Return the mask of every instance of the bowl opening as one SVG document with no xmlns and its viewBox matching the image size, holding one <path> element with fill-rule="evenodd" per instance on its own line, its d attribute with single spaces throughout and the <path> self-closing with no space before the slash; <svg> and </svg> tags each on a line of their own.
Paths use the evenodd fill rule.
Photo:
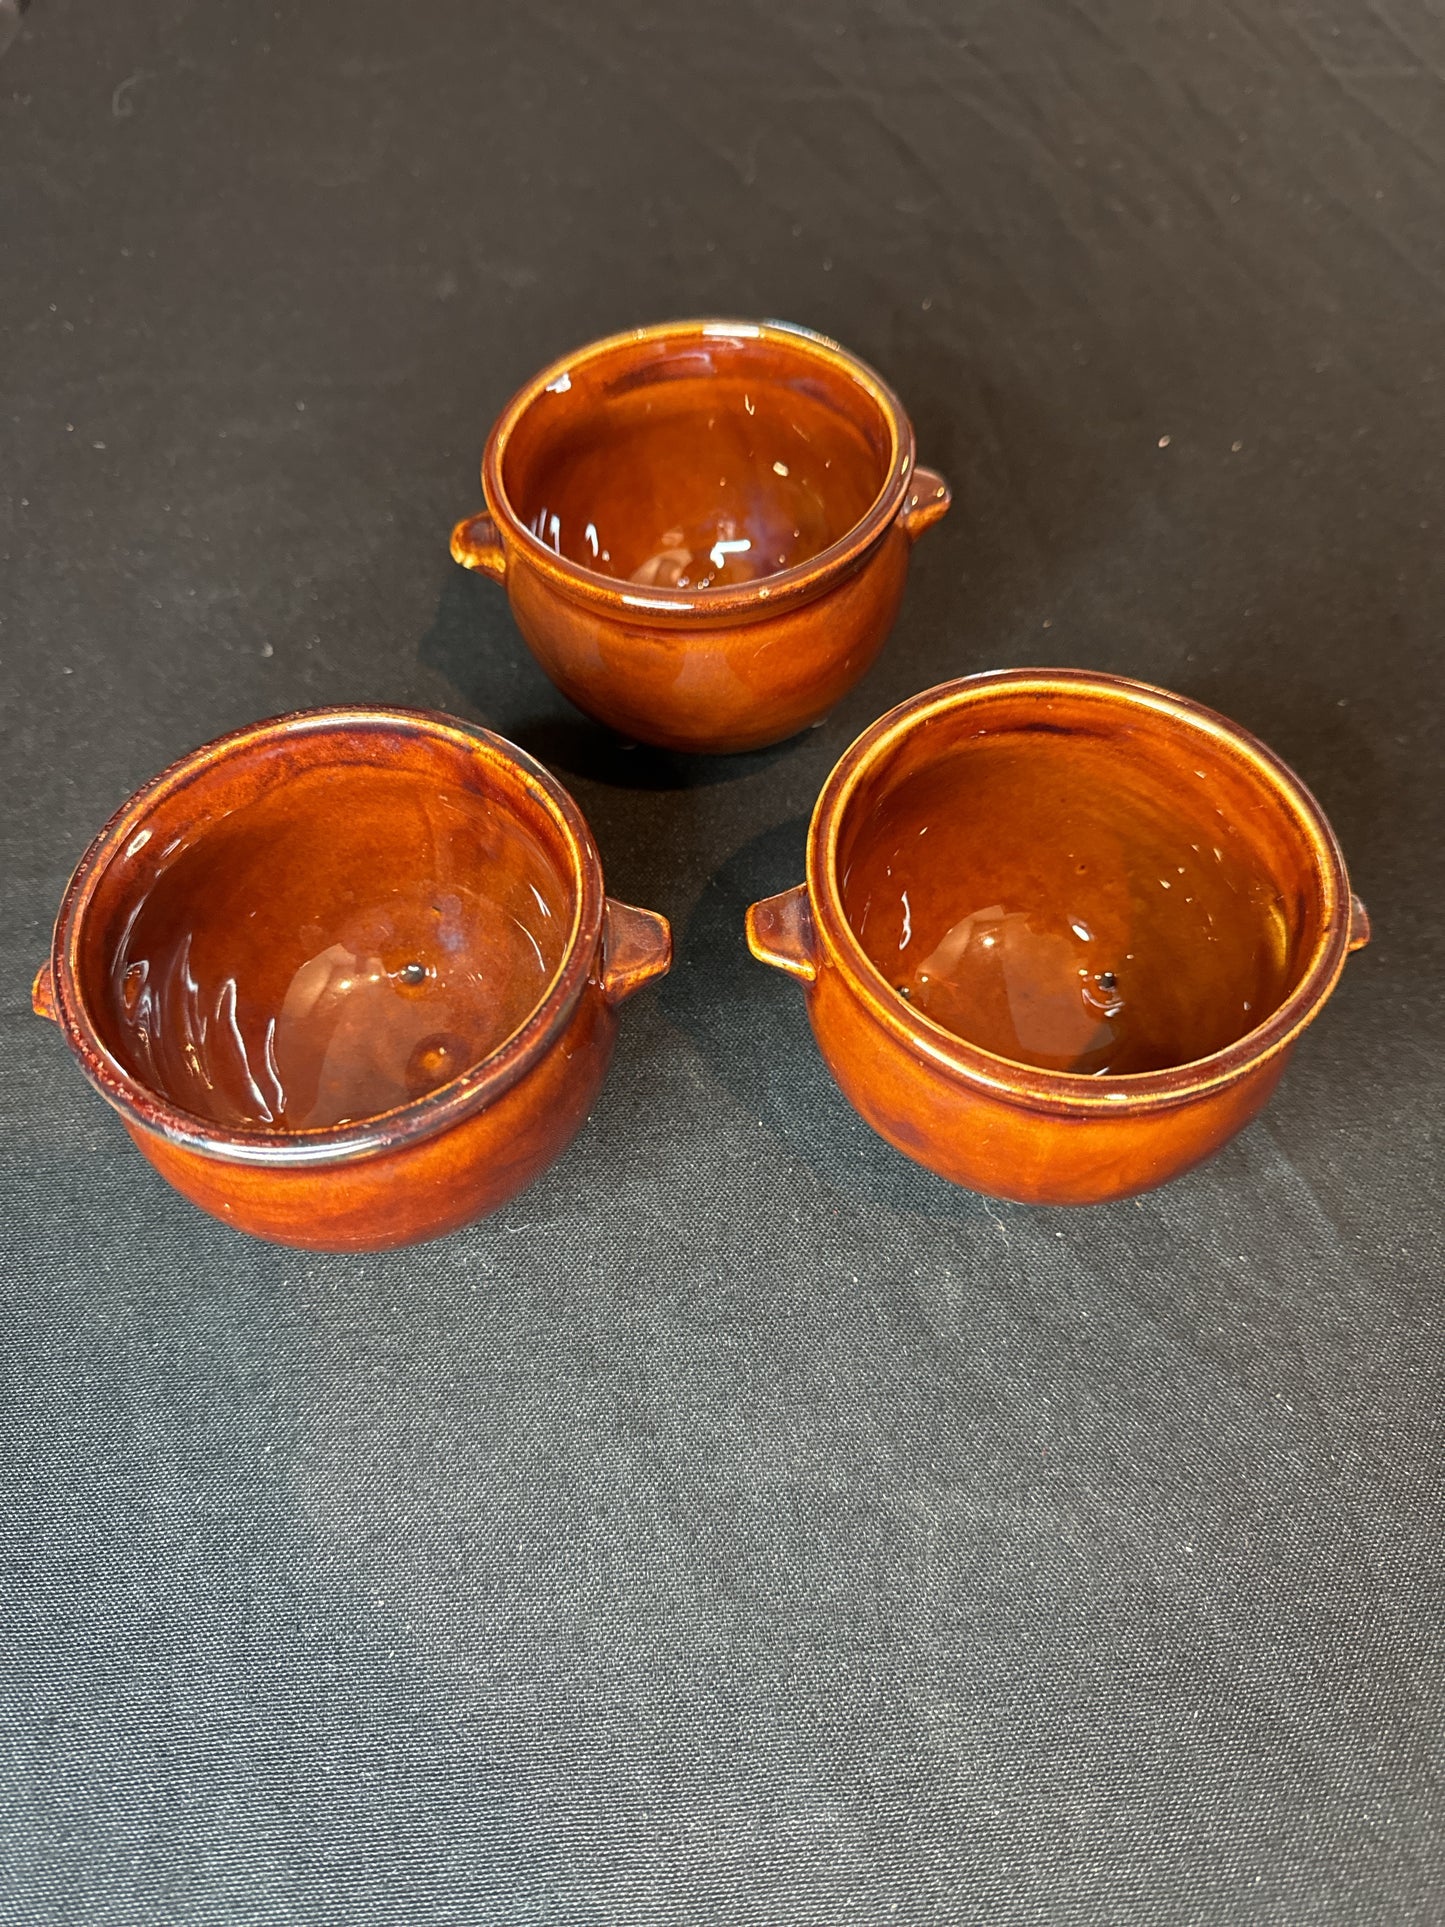
<svg viewBox="0 0 1445 1927">
<path fill-rule="evenodd" d="M 889 481 L 897 454 L 893 427 L 879 398 L 806 337 L 771 331 L 733 335 L 691 331 L 642 343 L 627 338 L 580 360 L 534 396 L 511 428 L 501 463 L 501 483 L 512 512 L 540 543 L 583 571 L 646 587 L 703 590 L 752 582 L 800 565 L 841 541 L 862 521 Z"/>
<path fill-rule="evenodd" d="M 941 712 L 894 740 L 852 793 L 837 836 L 837 879 L 845 919 L 877 972 L 912 1010 L 995 1056 L 1035 1068 L 1082 1075 L 1126 1076 L 1174 1068 L 1215 1054 L 1265 1023 L 1299 983 L 1318 945 L 1323 914 L 1318 854 L 1302 818 L 1250 757 L 1199 723 L 1095 692 L 1050 693 L 1005 689 Z"/>
<path fill-rule="evenodd" d="M 85 913 L 76 974 L 81 998 L 106 1049 L 135 1080 L 180 1110 L 228 1129 L 282 1134 L 331 1128 L 381 1115 L 438 1090 L 495 1052 L 543 1001 L 569 950 L 581 883 L 563 831 L 515 768 L 464 742 L 391 726 L 318 731 L 243 746 L 163 792 L 102 873 Z"/>
</svg>

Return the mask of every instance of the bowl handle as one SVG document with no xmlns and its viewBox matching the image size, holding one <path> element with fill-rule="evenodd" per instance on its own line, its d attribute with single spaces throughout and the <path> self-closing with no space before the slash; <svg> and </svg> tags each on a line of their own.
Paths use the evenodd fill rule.
<svg viewBox="0 0 1445 1927">
<path fill-rule="evenodd" d="M 47 960 L 37 972 L 33 980 L 31 1000 L 34 1014 L 52 1022 L 59 1022 L 51 961 Z"/>
<path fill-rule="evenodd" d="M 899 519 L 910 540 L 914 540 L 946 514 L 951 504 L 951 490 L 945 478 L 935 470 L 915 465 L 911 484 L 899 514 Z"/>
<path fill-rule="evenodd" d="M 816 939 L 805 883 L 751 905 L 746 914 L 746 936 L 750 952 L 759 961 L 784 971 L 805 983 L 817 981 Z"/>
<path fill-rule="evenodd" d="M 1371 941 L 1372 931 L 1369 915 L 1363 902 L 1357 895 L 1352 894 L 1350 900 L 1348 951 L 1354 952 L 1363 948 Z"/>
<path fill-rule="evenodd" d="M 609 897 L 605 902 L 601 960 L 601 984 L 610 1005 L 617 1006 L 649 982 L 668 973 L 672 959 L 672 941 L 670 925 L 662 915 L 638 908 Z"/>
<path fill-rule="evenodd" d="M 453 530 L 450 541 L 450 551 L 454 560 L 467 569 L 481 572 L 499 582 L 504 581 L 506 570 L 505 552 L 494 522 L 489 514 L 484 511 L 459 521 Z"/>
</svg>

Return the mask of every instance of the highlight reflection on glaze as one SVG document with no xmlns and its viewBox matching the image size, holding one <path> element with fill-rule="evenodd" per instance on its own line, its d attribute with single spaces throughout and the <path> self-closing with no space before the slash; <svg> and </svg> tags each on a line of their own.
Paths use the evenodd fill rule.
<svg viewBox="0 0 1445 1927">
<path fill-rule="evenodd" d="M 497 1049 L 540 1001 L 566 943 L 565 891 L 547 854 L 520 824 L 473 796 L 438 793 L 410 772 L 367 769 L 306 770 L 169 853 L 130 913 L 112 956 L 109 978 L 114 1049 L 142 1080 L 194 1114 L 235 1127 L 280 1131 L 325 1127 L 375 1116 L 442 1086 Z M 325 793 L 327 817 L 309 806 Z"/>
<path fill-rule="evenodd" d="M 520 511 L 537 540 L 579 566 L 642 586 L 701 589 L 753 581 L 804 562 L 844 537 L 863 517 L 883 483 L 887 463 L 854 422 L 825 401 L 808 382 L 764 381 L 739 371 L 735 357 L 712 348 L 689 353 L 686 371 L 599 396 L 583 383 L 543 398 L 529 427 L 536 453 L 510 458 L 520 472 L 508 478 Z"/>
<path fill-rule="evenodd" d="M 1169 797 L 1101 748 L 1092 764 L 1073 747 L 1067 763 L 1050 755 L 1048 737 L 1001 737 L 994 743 L 982 738 L 905 778 L 854 832 L 842 881 L 845 912 L 870 958 L 902 998 L 943 1027 L 1001 1057 L 1042 1068 L 1096 1075 L 1142 1073 L 1208 1056 L 1249 1032 L 1275 1008 L 1288 988 L 1288 941 L 1279 893 L 1221 810 L 1201 794 L 1196 815 L 1181 817 Z M 1214 952 L 1208 974 L 1186 966 L 1202 946 Z"/>
</svg>

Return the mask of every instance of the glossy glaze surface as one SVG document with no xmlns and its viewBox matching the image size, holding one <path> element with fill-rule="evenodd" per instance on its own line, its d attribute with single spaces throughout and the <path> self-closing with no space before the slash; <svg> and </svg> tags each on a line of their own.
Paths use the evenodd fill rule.
<svg viewBox="0 0 1445 1927">
<path fill-rule="evenodd" d="M 110 959 L 103 1032 L 133 1074 L 186 1110 L 224 1125 L 281 1131 L 323 1127 L 373 1117 L 435 1090 L 481 1061 L 509 1037 L 539 1003 L 561 960 L 568 932 L 571 885 L 527 826 L 461 788 L 449 791 L 406 769 L 310 769 L 179 845 L 149 879 Z"/>
<path fill-rule="evenodd" d="M 1338 848 L 1312 797 L 1264 747 L 1205 709 L 1140 684 L 1068 671 L 1019 671 L 942 686 L 881 719 L 843 758 L 825 786 L 810 828 L 808 885 L 753 906 L 747 932 L 753 953 L 804 982 L 812 1024 L 830 1068 L 856 1108 L 899 1149 L 970 1188 L 1030 1203 L 1083 1203 L 1124 1196 L 1166 1180 L 1217 1149 L 1267 1101 L 1299 1034 L 1328 998 L 1348 950 L 1368 940 L 1368 919 L 1351 896 Z"/>
<path fill-rule="evenodd" d="M 897 614 L 911 541 L 947 510 L 943 478 L 914 467 L 912 428 L 894 396 L 864 365 L 820 337 L 775 325 L 698 322 L 661 325 L 593 345 L 544 371 L 514 399 L 491 432 L 482 466 L 487 513 L 458 525 L 451 545 L 457 561 L 506 583 L 518 625 L 547 672 L 578 705 L 629 736 L 673 748 L 714 751 L 753 747 L 788 736 L 825 713 L 872 661 Z"/>
<path fill-rule="evenodd" d="M 185 758 L 126 804 L 85 855 L 62 905 L 51 962 L 36 982 L 35 1008 L 60 1023 L 86 1073 L 118 1111 L 146 1157 L 201 1206 L 260 1236 L 325 1250 L 374 1248 L 437 1235 L 506 1200 L 548 1164 L 585 1119 L 611 1055 L 617 1003 L 668 967 L 671 940 L 664 920 L 604 898 L 597 852 L 572 800 L 532 760 L 499 739 L 442 718 L 403 711 L 318 711 L 255 726 Z"/>
<path fill-rule="evenodd" d="M 880 801 L 850 837 L 840 891 L 849 922 L 878 972 L 931 1021 L 999 1056 L 1043 1068 L 1099 1076 L 1155 1071 L 1202 1058 L 1237 1040 L 1275 1009 L 1290 985 L 1292 944 L 1280 885 L 1252 852 L 1202 780 L 1181 794 L 1167 774 L 1138 761 L 1130 747 L 1097 734 L 1072 738 L 1024 732 L 981 737 L 908 777 Z"/>
<path fill-rule="evenodd" d="M 584 569 L 646 587 L 702 590 L 757 581 L 808 561 L 845 537 L 867 512 L 887 480 L 890 443 L 880 414 L 871 437 L 832 401 L 794 377 L 785 363 L 747 369 L 758 358 L 719 341 L 658 363 L 650 380 L 579 376 L 564 392 L 546 391 L 535 401 L 528 435 L 514 437 L 502 474 L 509 498 L 532 534 L 546 547 Z"/>
</svg>

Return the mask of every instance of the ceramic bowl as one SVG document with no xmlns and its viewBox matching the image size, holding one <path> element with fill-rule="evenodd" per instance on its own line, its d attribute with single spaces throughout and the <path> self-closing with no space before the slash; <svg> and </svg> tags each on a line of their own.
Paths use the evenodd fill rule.
<svg viewBox="0 0 1445 1927">
<path fill-rule="evenodd" d="M 1162 1183 L 1214 1152 L 1259 1111 L 1369 926 L 1328 823 L 1304 785 L 1261 743 L 1200 705 L 1134 681 L 1070 671 L 1023 670 L 947 683 L 896 708 L 858 739 L 832 771 L 811 818 L 806 884 L 750 907 L 746 928 L 753 955 L 801 979 L 820 1049 L 847 1098 L 891 1144 L 947 1178 L 988 1195 L 1033 1203 L 1076 1204 L 1124 1197 Z"/>
<path fill-rule="evenodd" d="M 583 710 L 630 738 L 673 749 L 713 753 L 749 749 L 786 738 L 824 716 L 872 663 L 899 609 L 913 539 L 947 511 L 950 493 L 941 476 L 915 465 L 913 429 L 896 396 L 868 367 L 827 339 L 783 324 L 692 321 L 646 327 L 586 346 L 542 371 L 513 398 L 491 431 L 481 469 L 486 511 L 457 525 L 450 544 L 456 561 L 504 583 L 521 632 L 552 681 Z"/>
<path fill-rule="evenodd" d="M 173 1186 L 214 1216 L 265 1239 L 308 1248 L 351 1251 L 400 1245 L 446 1233 L 509 1199 L 555 1158 L 587 1117 L 613 1050 L 617 1004 L 671 961 L 667 922 L 605 897 L 598 853 L 574 801 L 535 761 L 500 738 L 440 716 L 390 709 L 330 709 L 292 715 L 241 730 L 185 757 L 126 802 L 87 850 L 63 898 L 50 958 L 35 981 L 34 1008 L 59 1024 L 85 1075 L 116 1110 L 141 1151 Z"/>
</svg>

